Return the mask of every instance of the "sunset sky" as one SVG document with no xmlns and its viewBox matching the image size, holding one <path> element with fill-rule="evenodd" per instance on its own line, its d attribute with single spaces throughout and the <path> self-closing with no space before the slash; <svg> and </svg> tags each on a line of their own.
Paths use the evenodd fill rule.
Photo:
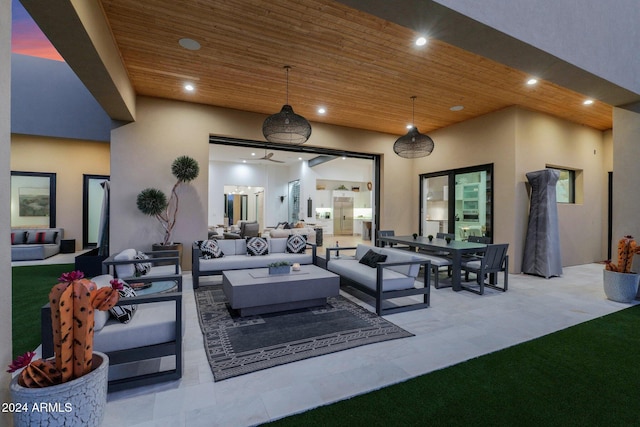
<svg viewBox="0 0 640 427">
<path fill-rule="evenodd" d="M 35 23 L 19 1 L 17 0 L 12 0 L 12 52 L 20 54 L 45 58 L 60 61 L 64 60 Z"/>
</svg>

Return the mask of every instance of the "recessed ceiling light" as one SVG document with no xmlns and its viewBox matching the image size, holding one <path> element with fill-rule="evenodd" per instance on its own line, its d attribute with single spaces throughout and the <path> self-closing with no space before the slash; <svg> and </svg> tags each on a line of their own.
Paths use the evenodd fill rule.
<svg viewBox="0 0 640 427">
<path fill-rule="evenodd" d="M 588 99 L 584 101 L 583 104 L 586 105 L 590 105 L 594 103 L 594 101 L 590 99 Z"/>
<path fill-rule="evenodd" d="M 302 157 L 298 157 L 298 160 L 302 160 Z"/>
<path fill-rule="evenodd" d="M 191 51 L 199 50 L 201 47 L 200 43 L 195 40 L 188 38 L 183 38 L 179 40 L 179 45 L 188 50 L 193 50 Z"/>
<path fill-rule="evenodd" d="M 243 163 L 246 163 L 246 160 L 242 160 Z"/>
<path fill-rule="evenodd" d="M 528 84 L 526 85 L 534 85 L 538 83 L 538 80 L 534 78 L 530 78 L 526 83 Z"/>
<path fill-rule="evenodd" d="M 464 106 L 460 105 L 458 105 L 450 107 L 450 111 L 460 111 L 464 109 Z"/>
<path fill-rule="evenodd" d="M 257 153 L 253 152 L 252 151 L 251 156 L 255 156 L 256 154 Z"/>
<path fill-rule="evenodd" d="M 325 114 L 326 112 L 326 108 L 323 107 L 319 107 L 317 111 L 318 111 L 319 114 Z"/>
<path fill-rule="evenodd" d="M 427 41 L 426 37 L 422 36 L 421 36 L 416 39 L 415 44 L 418 46 L 422 46 L 426 44 L 427 42 Z"/>
<path fill-rule="evenodd" d="M 194 91 L 195 89 L 194 85 L 190 83 L 188 83 L 184 85 L 184 89 L 190 92 Z"/>
<path fill-rule="evenodd" d="M 343 155 L 342 160 L 345 160 L 346 158 L 346 156 L 344 156 Z"/>
<path fill-rule="evenodd" d="M 407 125 L 406 126 L 407 129 L 412 129 L 413 127 L 413 125 L 411 124 L 409 124 Z"/>
</svg>

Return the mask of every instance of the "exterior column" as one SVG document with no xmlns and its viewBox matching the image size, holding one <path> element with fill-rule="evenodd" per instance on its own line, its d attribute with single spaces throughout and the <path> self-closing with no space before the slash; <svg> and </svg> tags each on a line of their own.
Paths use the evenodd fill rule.
<svg viewBox="0 0 640 427">
<path fill-rule="evenodd" d="M 638 219 L 640 210 L 640 197 L 638 197 L 638 189 L 640 185 L 640 114 L 621 108 L 614 108 L 613 115 L 613 207 L 612 218 L 613 240 L 612 244 L 615 249 L 618 239 L 625 235 L 630 235 L 640 239 L 640 223 Z M 616 254 L 612 252 L 612 258 L 616 259 Z"/>
<path fill-rule="evenodd" d="M 9 235 L 10 231 L 10 164 L 11 130 L 10 118 L 11 102 L 11 23 L 12 19 L 11 6 L 11 0 L 0 0 L 0 93 L 4 94 L 0 98 L 0 206 L 2 210 L 0 214 L 0 275 L 3 279 L 0 285 L 3 296 L 0 300 L 0 350 L 0 365 L 4 367 L 11 363 L 12 357 L 12 292 Z M 0 402 L 10 402 L 9 385 L 10 376 L 2 369 L 3 375 L 0 384 Z M 0 425 L 11 425 L 11 413 L 0 413 Z"/>
</svg>

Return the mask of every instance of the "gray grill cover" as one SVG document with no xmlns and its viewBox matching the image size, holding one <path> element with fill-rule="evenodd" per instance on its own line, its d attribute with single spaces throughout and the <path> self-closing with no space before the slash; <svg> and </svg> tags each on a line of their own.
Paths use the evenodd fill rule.
<svg viewBox="0 0 640 427">
<path fill-rule="evenodd" d="M 546 169 L 527 173 L 526 176 L 532 188 L 528 228 L 525 243 L 522 269 L 523 273 L 536 275 L 548 278 L 562 275 L 562 267 L 558 226 L 558 218 L 556 200 L 556 186 L 559 176 L 559 171 L 551 169 Z"/>
</svg>

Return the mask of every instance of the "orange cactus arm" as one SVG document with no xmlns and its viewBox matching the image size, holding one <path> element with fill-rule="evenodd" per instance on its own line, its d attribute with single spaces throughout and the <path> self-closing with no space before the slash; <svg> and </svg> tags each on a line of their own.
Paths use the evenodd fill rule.
<svg viewBox="0 0 640 427">
<path fill-rule="evenodd" d="M 74 303 L 73 308 L 73 373 L 76 378 L 88 373 L 91 369 L 93 348 L 93 331 L 94 323 L 93 308 L 90 303 L 91 297 L 91 293 L 85 284 L 79 281 L 72 282 Z"/>
<path fill-rule="evenodd" d="M 619 272 L 618 271 L 618 269 L 616 265 L 614 264 L 609 260 L 608 259 L 605 263 L 605 269 L 609 271 Z"/>
<path fill-rule="evenodd" d="M 109 287 L 104 287 L 99 289 L 91 294 L 91 304 L 93 308 L 99 310 L 104 311 L 108 310 L 114 306 L 119 300 L 119 293 L 116 289 Z"/>
<path fill-rule="evenodd" d="M 73 354 L 72 350 L 73 344 L 73 306 L 72 287 L 67 283 L 59 283 L 53 287 L 49 295 L 51 309 L 53 336 L 56 366 L 62 372 L 62 383 L 72 378 L 73 370 L 72 365 Z"/>
<path fill-rule="evenodd" d="M 62 382 L 62 375 L 52 362 L 40 359 L 31 363 L 22 370 L 19 375 L 18 382 L 21 386 L 29 388 L 44 387 L 59 384 Z"/>
</svg>

